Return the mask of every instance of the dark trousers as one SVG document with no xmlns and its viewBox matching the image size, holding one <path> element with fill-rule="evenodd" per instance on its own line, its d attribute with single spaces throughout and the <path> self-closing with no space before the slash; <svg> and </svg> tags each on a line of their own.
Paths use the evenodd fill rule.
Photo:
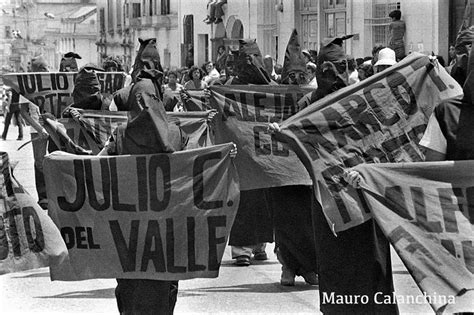
<svg viewBox="0 0 474 315">
<path fill-rule="evenodd" d="M 18 138 L 22 138 L 23 136 L 23 127 L 21 118 L 20 111 L 19 111 L 10 112 L 12 111 L 8 112 L 5 118 L 3 134 L 2 132 L 2 138 L 5 139 L 6 139 L 10 123 L 13 116 L 15 116 L 15 120 L 16 119 L 19 131 L 18 134 Z"/>
<path fill-rule="evenodd" d="M 178 281 L 166 281 L 139 279 L 117 279 L 118 284 L 115 291 L 116 298 L 120 314 L 125 315 L 168 315 L 173 313 L 177 298 L 178 290 Z"/>
<path fill-rule="evenodd" d="M 273 216 L 275 240 L 275 250 L 280 263 L 288 269 L 292 270 L 298 275 L 302 275 L 308 272 L 317 272 L 316 247 L 311 203 L 312 199 L 312 186 L 293 185 L 292 186 L 274 187 L 268 189 L 269 193 L 270 206 L 273 210 Z"/>
<path fill-rule="evenodd" d="M 38 196 L 39 202 L 47 202 L 47 197 L 46 188 L 43 170 L 43 163 L 44 157 L 47 152 L 47 139 L 40 139 L 38 133 L 32 133 L 31 135 L 33 151 L 34 159 L 34 167 L 36 188 Z"/>
<path fill-rule="evenodd" d="M 318 264 L 320 303 L 320 310 L 325 314 L 398 314 L 398 308 L 396 304 L 377 304 L 374 297 L 377 293 L 381 296 L 390 295 L 394 292 L 389 243 L 373 219 L 360 225 L 338 233 L 337 238 L 331 231 L 324 215 L 320 204 L 314 199 L 315 228 Z M 368 297 L 368 303 L 346 304 L 338 304 L 330 300 L 331 294 L 335 296 L 346 296 L 353 297 L 357 295 L 363 295 Z"/>
</svg>

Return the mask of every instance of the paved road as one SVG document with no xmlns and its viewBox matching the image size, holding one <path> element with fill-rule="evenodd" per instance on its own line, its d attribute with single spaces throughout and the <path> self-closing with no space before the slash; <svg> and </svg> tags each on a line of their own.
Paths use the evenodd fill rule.
<svg viewBox="0 0 474 315">
<path fill-rule="evenodd" d="M 267 251 L 270 260 L 263 262 L 255 262 L 249 267 L 237 267 L 232 264 L 229 247 L 225 252 L 219 278 L 213 279 L 195 279 L 180 282 L 178 300 L 174 314 L 246 314 L 317 314 L 319 307 L 318 287 L 306 285 L 302 278 L 297 278 L 296 287 L 284 287 L 279 285 L 280 266 L 273 252 L 273 244 L 269 244 Z M 98 279 L 75 282 L 50 281 L 48 267 L 29 271 L 3 275 L 0 276 L 0 302 L 2 314 L 117 314 L 116 304 L 114 296 L 115 279 Z M 18 161 L 14 174 L 23 186 L 36 198 L 31 143 L 23 149 L 17 152 L 18 147 L 30 139 L 27 131 L 23 141 L 17 141 L 17 128 L 11 127 L 6 141 L 0 141 L 0 151 L 8 151 L 11 161 Z M 419 295 L 419 290 L 395 252 L 392 249 L 392 260 L 396 294 L 404 296 Z M 400 304 L 399 309 L 402 314 L 434 314 L 428 304 Z M 4 124 L 0 123 L 0 132 Z"/>
</svg>

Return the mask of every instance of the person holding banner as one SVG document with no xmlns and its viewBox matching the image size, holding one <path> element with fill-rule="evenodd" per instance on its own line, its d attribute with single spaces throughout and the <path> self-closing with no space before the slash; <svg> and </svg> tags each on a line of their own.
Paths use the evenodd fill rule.
<svg viewBox="0 0 474 315">
<path fill-rule="evenodd" d="M 295 276 L 302 276 L 307 284 L 314 285 L 318 284 L 315 236 L 313 226 L 313 219 L 311 203 L 312 199 L 312 188 L 308 185 L 288 185 L 286 186 L 268 188 L 268 197 L 273 213 L 275 241 L 275 250 L 278 259 L 282 266 L 282 271 L 280 280 L 280 284 L 286 286 L 295 286 Z M 304 85 L 307 80 L 302 69 L 313 63 L 310 62 L 306 64 L 301 51 L 296 30 L 294 30 L 291 36 L 286 50 L 284 64 L 285 72 L 290 79 L 285 81 L 289 84 L 293 84 L 299 81 L 292 81 L 291 75 L 297 73 L 299 78 L 301 76 L 301 85 Z M 314 63 L 314 70 L 316 70 Z"/>
<path fill-rule="evenodd" d="M 354 314 L 398 314 L 397 304 L 379 304 L 375 299 L 376 294 L 392 295 L 394 291 L 391 268 L 390 249 L 388 241 L 373 220 L 340 232 L 335 235 L 328 223 L 322 207 L 326 201 L 313 198 L 313 210 L 318 263 L 320 310 L 326 314 L 337 314 L 341 313 Z M 318 90 L 313 94 L 312 102 L 316 101 L 337 90 L 348 85 L 348 73 L 346 55 L 342 47 L 343 41 L 349 37 L 345 36 L 341 38 L 330 38 L 323 41 L 318 57 Z M 329 296 L 346 297 L 367 296 L 367 303 L 352 303 L 344 298 L 340 303 L 332 301 Z M 280 130 L 280 126 L 276 122 L 269 125 L 270 132 Z"/>
<path fill-rule="evenodd" d="M 474 54 L 470 53 L 466 71 L 467 77 L 463 86 L 463 90 L 464 94 L 462 98 L 451 99 L 436 106 L 430 118 L 424 135 L 419 144 L 426 149 L 425 156 L 426 161 L 461 160 L 465 160 L 474 159 L 474 143 L 473 139 L 474 130 L 473 126 L 474 112 Z M 474 39 L 474 32 L 471 32 L 471 44 Z"/>
<path fill-rule="evenodd" d="M 249 266 L 252 253 L 255 260 L 268 260 L 265 250 L 266 246 L 266 242 L 273 242 L 273 235 L 267 189 L 253 189 L 251 190 L 241 190 L 240 202 L 236 217 L 230 234 L 229 243 L 231 247 L 232 259 L 235 259 L 235 264 L 239 266 Z M 262 56 L 255 39 L 239 40 L 239 52 L 232 64 L 230 60 L 228 65 L 233 66 L 231 70 L 234 75 L 229 78 L 225 85 L 262 84 L 269 84 L 271 80 L 264 68 Z"/>
<path fill-rule="evenodd" d="M 119 110 L 128 110 L 127 124 L 118 127 L 99 155 L 168 153 L 184 149 L 186 141 L 179 128 L 173 124 L 168 124 L 166 112 L 162 102 L 161 80 L 163 73 L 157 69 L 162 69 L 155 39 L 140 40 L 141 47 L 134 63 L 142 69 L 134 68 L 133 84 L 116 92 L 114 100 Z M 120 314 L 172 314 L 176 303 L 178 291 L 178 281 L 166 281 L 142 279 L 117 279 L 118 284 L 115 293 L 118 307 Z M 145 54 L 141 53 L 146 50 Z"/>
<path fill-rule="evenodd" d="M 41 109 L 32 103 L 27 106 L 21 106 L 21 113 L 23 118 L 31 125 L 30 132 L 32 143 L 34 159 L 35 182 L 38 199 L 38 203 L 42 209 L 48 209 L 48 203 L 45 180 L 43 170 L 43 163 L 44 157 L 47 153 L 48 140 L 49 136 L 43 126 L 44 123 L 41 117 Z M 32 59 L 31 63 L 32 71 L 35 72 L 48 72 L 48 67 L 43 57 L 39 56 Z"/>
</svg>

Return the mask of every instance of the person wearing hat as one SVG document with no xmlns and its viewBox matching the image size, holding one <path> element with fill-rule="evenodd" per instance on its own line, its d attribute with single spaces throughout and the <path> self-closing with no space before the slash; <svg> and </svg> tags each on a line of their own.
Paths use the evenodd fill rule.
<svg viewBox="0 0 474 315">
<path fill-rule="evenodd" d="M 74 72 L 78 71 L 78 67 L 76 59 L 82 59 L 81 56 L 76 53 L 72 52 L 67 52 L 61 60 L 59 70 L 61 72 Z"/>
<path fill-rule="evenodd" d="M 314 197 L 312 203 L 319 281 L 320 311 L 326 314 L 398 314 L 398 308 L 396 304 L 378 304 L 374 298 L 378 294 L 391 296 L 394 291 L 391 264 L 389 243 L 374 220 L 370 220 L 360 225 L 338 233 L 334 235 L 327 221 L 321 205 Z M 311 98 L 317 100 L 348 85 L 348 79 L 347 58 L 341 43 L 352 36 L 345 36 L 338 38 L 330 38 L 323 40 L 318 56 L 318 88 Z M 337 296 L 368 296 L 367 303 L 360 304 L 342 303 L 327 303 L 327 297 L 333 294 Z M 276 123 L 272 123 L 268 126 L 270 132 L 278 131 L 281 127 Z"/>
<path fill-rule="evenodd" d="M 377 73 L 382 71 L 397 63 L 395 51 L 390 48 L 382 48 L 378 53 L 377 61 L 374 65 L 374 73 Z"/>
</svg>

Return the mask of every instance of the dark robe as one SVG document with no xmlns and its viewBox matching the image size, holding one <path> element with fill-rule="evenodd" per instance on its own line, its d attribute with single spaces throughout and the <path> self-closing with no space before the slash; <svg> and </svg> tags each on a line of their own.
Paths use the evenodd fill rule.
<svg viewBox="0 0 474 315">
<path fill-rule="evenodd" d="M 127 126 L 118 130 L 117 135 L 117 148 L 120 154 L 137 154 L 170 153 L 181 149 L 185 145 L 178 142 L 182 135 L 176 130 L 170 130 L 165 110 L 158 93 L 155 73 L 149 71 L 138 76 L 134 85 L 117 94 L 119 103 L 128 110 Z M 178 287 L 178 281 L 165 281 L 142 279 L 117 279 L 118 284 L 115 291 L 118 308 L 121 314 L 172 314 L 177 299 Z"/>
</svg>

